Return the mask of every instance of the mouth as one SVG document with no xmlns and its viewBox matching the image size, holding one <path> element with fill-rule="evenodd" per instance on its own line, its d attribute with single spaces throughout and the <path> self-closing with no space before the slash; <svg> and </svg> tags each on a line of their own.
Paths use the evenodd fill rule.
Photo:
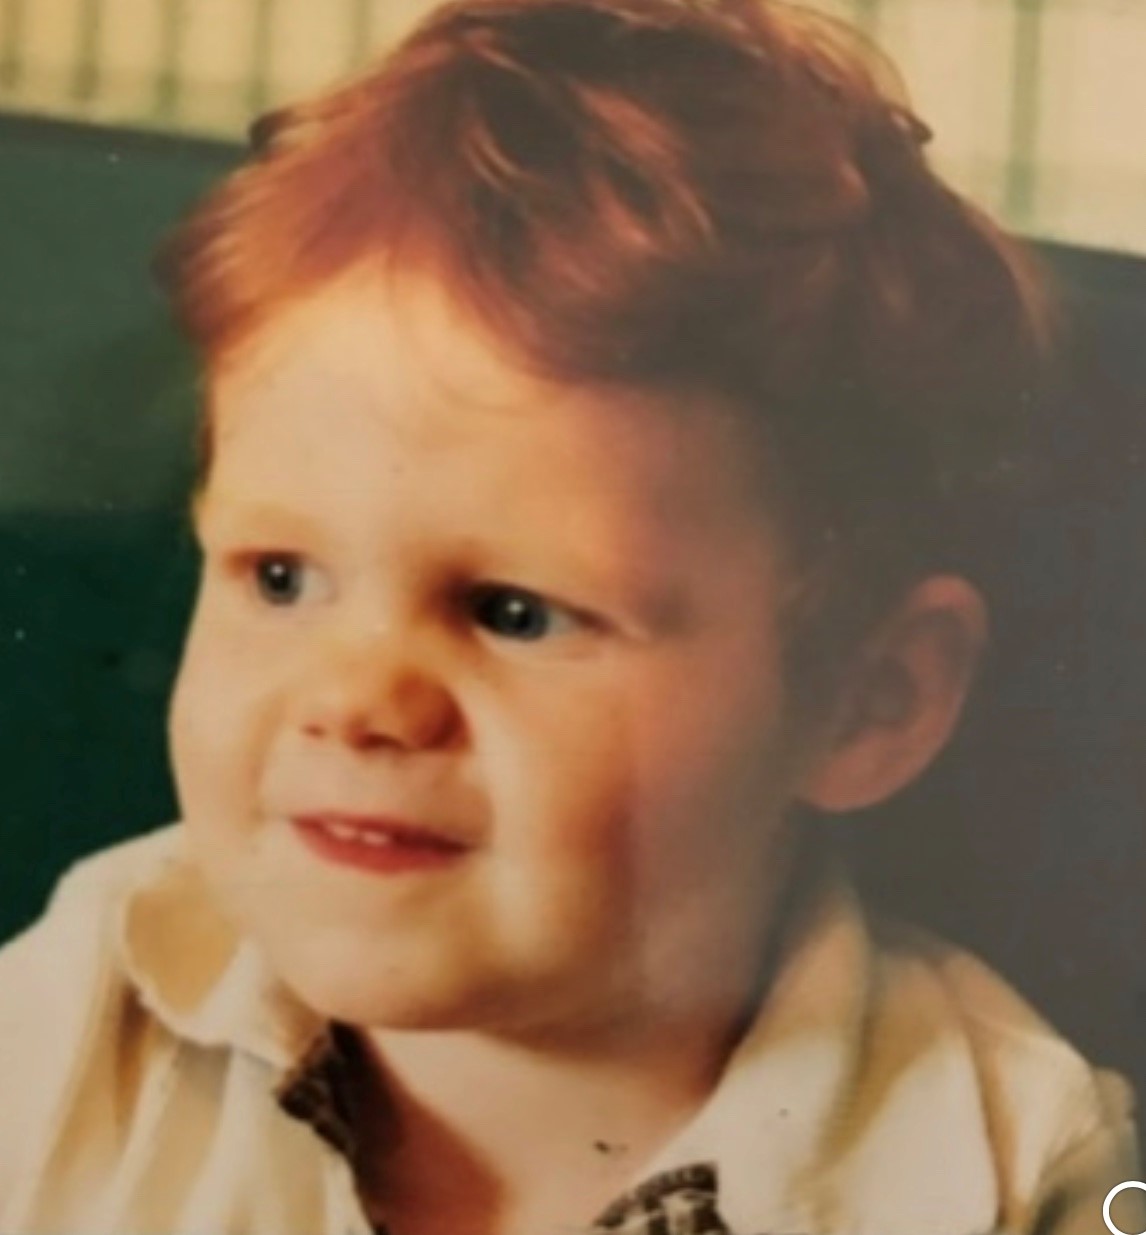
<svg viewBox="0 0 1146 1235">
<path fill-rule="evenodd" d="M 440 870 L 455 864 L 473 850 L 471 846 L 443 833 L 414 824 L 384 817 L 364 816 L 333 812 L 291 816 L 290 822 L 297 835 L 312 852 L 333 863 L 382 874 Z"/>
</svg>

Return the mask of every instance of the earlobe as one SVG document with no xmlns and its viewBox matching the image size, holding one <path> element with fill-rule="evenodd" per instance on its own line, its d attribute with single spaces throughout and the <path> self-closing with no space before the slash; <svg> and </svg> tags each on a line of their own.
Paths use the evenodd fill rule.
<svg viewBox="0 0 1146 1235">
<path fill-rule="evenodd" d="M 953 576 L 934 576 L 917 585 L 865 645 L 834 712 L 833 721 L 797 797 L 805 804 L 826 812 L 842 812 L 870 806 L 888 798 L 915 779 L 946 745 L 957 723 L 987 639 L 987 609 L 978 591 L 966 580 Z"/>
</svg>

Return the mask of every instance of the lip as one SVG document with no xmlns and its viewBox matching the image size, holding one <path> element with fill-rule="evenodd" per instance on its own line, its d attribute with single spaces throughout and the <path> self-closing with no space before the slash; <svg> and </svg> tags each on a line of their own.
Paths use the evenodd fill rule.
<svg viewBox="0 0 1146 1235">
<path fill-rule="evenodd" d="M 408 822 L 387 817 L 358 815 L 325 811 L 289 817 L 296 834 L 311 851 L 327 861 L 379 874 L 426 872 L 447 869 L 472 851 L 470 846 L 442 833 Z"/>
</svg>

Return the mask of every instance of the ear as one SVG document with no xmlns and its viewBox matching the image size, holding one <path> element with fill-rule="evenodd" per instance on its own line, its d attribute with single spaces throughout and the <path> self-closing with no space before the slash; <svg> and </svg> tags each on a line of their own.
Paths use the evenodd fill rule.
<svg viewBox="0 0 1146 1235">
<path fill-rule="evenodd" d="M 890 796 L 914 780 L 944 747 L 957 723 L 989 634 L 986 607 L 978 591 L 966 579 L 937 575 L 919 583 L 862 648 L 830 723 L 824 742 L 797 794 L 800 801 L 824 811 L 838 812 L 868 807 Z"/>
</svg>

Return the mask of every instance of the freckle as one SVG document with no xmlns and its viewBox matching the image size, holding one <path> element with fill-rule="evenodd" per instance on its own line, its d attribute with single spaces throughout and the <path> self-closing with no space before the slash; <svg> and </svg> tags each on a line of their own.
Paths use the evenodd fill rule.
<svg viewBox="0 0 1146 1235">
<path fill-rule="evenodd" d="M 603 1155 L 616 1154 L 625 1154 L 628 1150 L 628 1146 L 623 1143 L 612 1144 L 606 1141 L 598 1140 L 593 1142 L 595 1151 Z"/>
</svg>

